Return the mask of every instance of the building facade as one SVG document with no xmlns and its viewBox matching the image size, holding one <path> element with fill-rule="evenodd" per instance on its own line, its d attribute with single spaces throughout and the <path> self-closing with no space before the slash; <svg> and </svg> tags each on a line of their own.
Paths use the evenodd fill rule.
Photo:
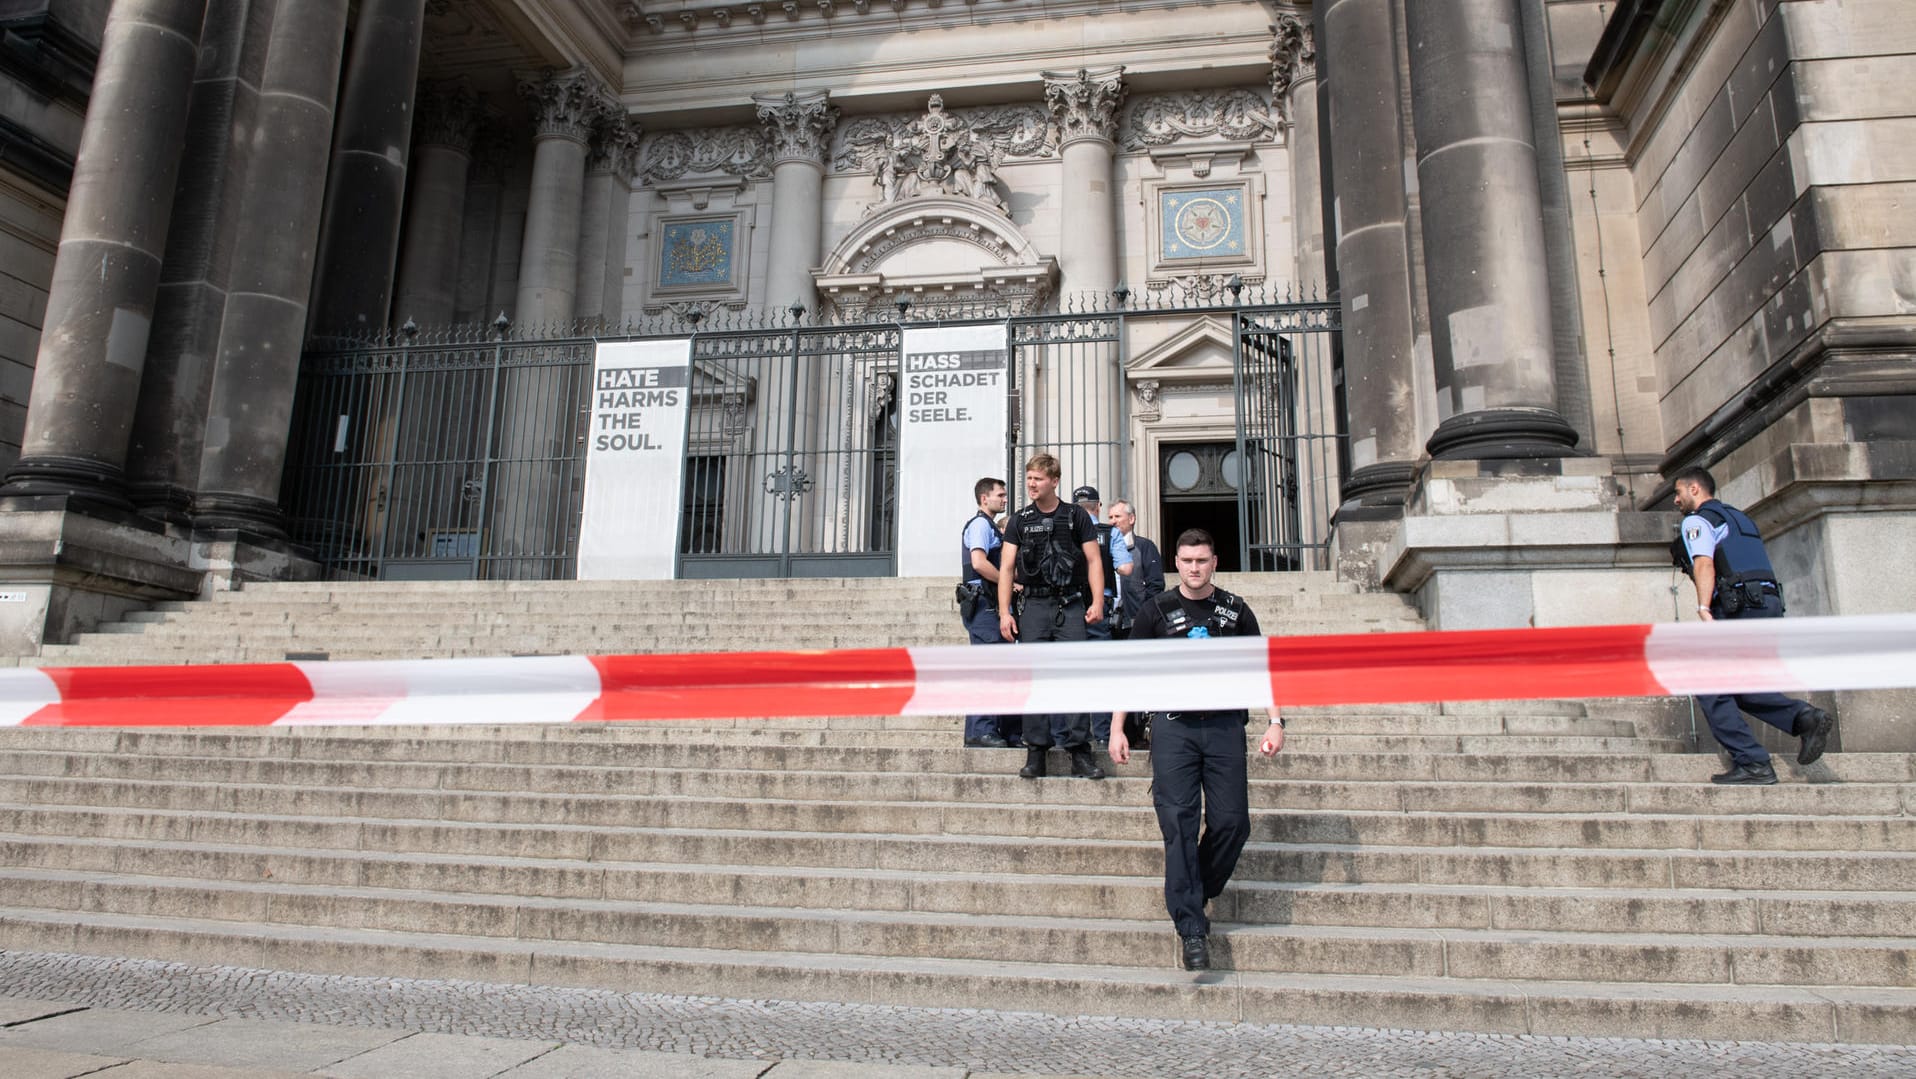
<svg viewBox="0 0 1916 1079">
<path fill-rule="evenodd" d="M 21 651 L 151 599 L 318 570 L 311 547 L 285 538 L 303 355 L 462 323 L 525 342 L 785 313 L 811 326 L 1138 311 L 1088 350 L 1067 396 L 1092 403 L 1097 446 L 1066 461 L 1072 479 L 1133 497 L 1150 532 L 1183 514 L 1169 464 L 1219 482 L 1242 427 L 1243 303 L 1334 300 L 1338 344 L 1306 359 L 1329 392 L 1296 422 L 1343 445 L 1297 479 L 1300 530 L 1347 578 L 1416 594 L 1435 627 L 1667 620 L 1689 608 L 1668 564 L 1667 474 L 1700 462 L 1766 527 L 1797 614 L 1911 610 L 1916 584 L 1876 568 L 1910 555 L 1916 413 L 1907 397 L 1916 328 L 1916 22 L 1904 0 L 1337 0 L 1212 3 L 840 0 L 1 0 L 0 427 L 8 644 Z M 1880 694 L 1849 702 L 1851 748 L 1913 743 L 1903 701 Z M 865 499 L 883 470 L 845 467 L 834 498 Z"/>
</svg>

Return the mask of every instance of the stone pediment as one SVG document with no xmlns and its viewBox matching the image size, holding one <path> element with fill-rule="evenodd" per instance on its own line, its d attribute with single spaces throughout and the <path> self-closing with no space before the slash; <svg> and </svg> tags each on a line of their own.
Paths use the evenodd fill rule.
<svg viewBox="0 0 1916 1079">
<path fill-rule="evenodd" d="M 858 224 L 834 249 L 814 277 L 820 296 L 846 317 L 878 312 L 909 296 L 915 306 L 960 306 L 979 313 L 1021 314 L 1036 310 L 1050 291 L 1058 273 L 1056 260 L 1038 252 L 1008 216 L 981 202 L 956 197 L 916 197 L 883 207 Z"/>
<path fill-rule="evenodd" d="M 1213 316 L 1205 316 L 1185 326 L 1162 341 L 1141 350 L 1127 366 L 1126 375 L 1130 380 L 1153 379 L 1165 382 L 1183 382 L 1214 381 L 1221 377 L 1228 380 L 1232 372 L 1235 352 L 1234 334 L 1230 324 Z"/>
</svg>

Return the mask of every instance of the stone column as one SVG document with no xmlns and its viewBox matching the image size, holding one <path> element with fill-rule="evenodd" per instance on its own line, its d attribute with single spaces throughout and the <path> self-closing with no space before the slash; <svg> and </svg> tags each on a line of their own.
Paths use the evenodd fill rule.
<svg viewBox="0 0 1916 1079">
<path fill-rule="evenodd" d="M 1043 72 L 1045 106 L 1060 135 L 1063 187 L 1060 211 L 1060 309 L 1107 310 L 1119 280 L 1114 163 L 1119 111 L 1126 95 L 1122 66 L 1069 73 Z M 1096 486 L 1108 496 L 1127 487 L 1121 462 L 1128 433 L 1120 428 L 1123 386 L 1120 350 L 1113 344 L 1080 350 L 1078 363 L 1048 364 L 1044 377 L 1042 405 L 1036 410 L 1042 439 L 1052 443 L 1066 438 L 1086 445 L 1053 447 L 1064 468 L 1063 485 L 1066 489 L 1085 484 Z"/>
<path fill-rule="evenodd" d="M 199 54 L 198 42 L 206 8 L 205 0 L 118 0 L 108 16 L 68 198 L 67 211 L 48 295 L 20 459 L 9 474 L 5 493 L 74 495 L 124 506 L 123 474 L 154 310 Z"/>
<path fill-rule="evenodd" d="M 250 162 L 260 79 L 271 26 L 264 0 L 209 0 L 200 42 L 201 56 L 185 137 L 186 151 L 181 161 L 155 311 L 126 463 L 127 493 L 142 514 L 180 524 L 189 523 L 192 495 L 197 486 L 213 360 L 217 348 L 236 235 L 236 211 Z"/>
<path fill-rule="evenodd" d="M 1332 220 L 1344 326 L 1343 351 L 1351 472 L 1342 492 L 1343 507 L 1401 505 L 1418 455 L 1413 373 L 1413 332 L 1399 125 L 1397 68 L 1392 40 L 1390 0 L 1330 0 L 1323 11 L 1324 45 L 1334 66 L 1328 85 L 1334 199 Z"/>
<path fill-rule="evenodd" d="M 304 0 L 279 5 L 273 21 L 260 95 L 255 157 L 240 204 L 237 239 L 214 371 L 194 522 L 205 527 L 246 529 L 272 535 L 280 534 L 278 494 L 313 276 L 348 0 Z"/>
<path fill-rule="evenodd" d="M 628 117 L 620 144 L 612 156 L 611 185 L 608 206 L 609 229 L 605 257 L 602 316 L 609 324 L 621 324 L 625 314 L 626 269 L 632 235 L 631 214 L 632 196 L 639 183 L 641 127 L 637 121 Z"/>
<path fill-rule="evenodd" d="M 339 100 L 325 199 L 310 322 L 315 333 L 375 329 L 387 325 L 405 196 L 425 0 L 361 0 Z"/>
<path fill-rule="evenodd" d="M 1310 15 L 1283 11 L 1272 28 L 1272 99 L 1286 127 L 1292 192 L 1292 217 L 1294 225 L 1295 277 L 1299 291 L 1307 297 L 1322 297 L 1325 285 L 1324 230 L 1320 209 L 1322 196 L 1317 95 L 1316 47 Z"/>
<path fill-rule="evenodd" d="M 1295 258 L 1294 281 L 1300 295 L 1313 299 L 1325 298 L 1326 290 L 1322 186 L 1320 164 L 1318 86 L 1314 29 L 1308 12 L 1286 11 L 1278 14 L 1271 47 L 1273 100 L 1286 127 L 1286 145 L 1290 166 Z M 1339 499 L 1340 462 L 1332 442 L 1311 442 L 1316 458 L 1294 462 L 1301 484 L 1296 496 L 1303 542 L 1322 543 Z M 1301 421 L 1312 431 L 1329 432 L 1337 430 L 1331 350 L 1309 337 L 1296 341 L 1300 346 L 1299 363 L 1309 365 L 1304 383 L 1319 391 L 1298 403 Z"/>
<path fill-rule="evenodd" d="M 514 318 L 521 336 L 538 335 L 544 327 L 557 328 L 575 318 L 580 227 L 587 144 L 591 132 L 611 102 L 596 78 L 580 68 L 520 80 L 519 90 L 530 108 L 536 134 L 529 199 L 522 242 Z"/>
<path fill-rule="evenodd" d="M 783 309 L 798 301 L 811 311 L 818 306 L 812 272 L 821 260 L 822 214 L 821 195 L 825 164 L 838 114 L 822 90 L 800 94 L 754 95 L 758 120 L 772 137 L 773 184 L 770 245 L 764 301 L 766 307 Z"/>
<path fill-rule="evenodd" d="M 1061 206 L 1060 295 L 1065 304 L 1089 302 L 1102 307 L 1118 282 L 1114 165 L 1118 114 L 1126 93 L 1120 66 L 1093 71 L 1082 69 L 1070 74 L 1043 72 L 1045 105 L 1060 134 L 1064 198 Z"/>
<path fill-rule="evenodd" d="M 480 121 L 475 138 L 464 201 L 464 218 L 459 248 L 460 254 L 454 290 L 454 322 L 459 323 L 485 323 L 507 307 L 506 303 L 493 304 L 494 270 L 501 257 L 497 249 L 501 220 L 505 170 L 513 148 L 510 138 L 494 117 L 488 116 Z M 516 257 L 505 262 L 516 267 Z"/>
<path fill-rule="evenodd" d="M 608 273 L 616 234 L 619 262 L 623 262 L 625 214 L 629 184 L 620 174 L 625 163 L 636 153 L 639 130 L 623 113 L 609 114 L 594 135 L 586 162 L 576 290 L 576 317 L 615 322 L 618 300 L 607 303 Z"/>
<path fill-rule="evenodd" d="M 391 320 L 404 324 L 408 319 L 423 327 L 451 323 L 454 318 L 455 285 L 459 266 L 472 147 L 478 120 L 478 97 L 463 80 L 427 86 L 420 92 L 411 186 Z"/>
<path fill-rule="evenodd" d="M 1420 186 L 1425 204 L 1442 210 L 1423 215 L 1439 424 L 1427 445 L 1433 457 L 1481 459 L 1566 456 L 1578 435 L 1557 411 L 1547 256 L 1517 0 L 1458 0 L 1454 4 L 1406 4 Z"/>
</svg>

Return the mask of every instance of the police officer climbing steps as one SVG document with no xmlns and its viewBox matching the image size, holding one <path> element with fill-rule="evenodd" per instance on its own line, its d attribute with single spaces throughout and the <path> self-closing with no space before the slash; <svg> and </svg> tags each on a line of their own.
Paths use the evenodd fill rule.
<svg viewBox="0 0 1916 1079">
<path fill-rule="evenodd" d="M 1715 478 L 1704 468 L 1688 468 L 1676 474 L 1674 500 L 1684 515 L 1672 547 L 1673 560 L 1695 583 L 1698 616 L 1705 621 L 1783 617 L 1783 591 L 1756 526 L 1746 514 L 1717 500 Z M 1835 717 L 1807 702 L 1772 692 L 1728 695 L 1697 695 L 1696 701 L 1716 739 L 1731 755 L 1731 769 L 1712 777 L 1713 783 L 1731 785 L 1769 785 L 1778 782 L 1769 752 L 1759 744 L 1741 713 L 1746 713 L 1801 740 L 1796 762 L 1807 766 L 1823 756 L 1835 724 Z"/>
<path fill-rule="evenodd" d="M 1003 539 L 1001 565 L 1012 567 L 1013 573 L 1000 572 L 998 583 L 1000 630 L 1004 637 L 1022 644 L 1087 640 L 1087 625 L 1104 619 L 1104 578 L 1096 526 L 1083 507 L 1058 499 L 1061 465 L 1053 455 L 1039 452 L 1026 463 L 1024 478 L 1028 504 L 1009 517 Z M 1090 752 L 1090 719 L 1086 713 L 1061 716 L 1063 747 L 1071 756 L 1073 776 L 1102 780 L 1104 773 Z M 1051 715 L 1025 715 L 1023 730 L 1028 759 L 1018 775 L 1027 779 L 1046 776 L 1046 752 L 1054 743 Z M 1013 582 L 1023 585 L 1014 611 Z"/>
<path fill-rule="evenodd" d="M 1150 717 L 1153 802 L 1165 846 L 1165 902 L 1180 941 L 1180 959 L 1185 970 L 1209 969 L 1207 903 L 1224 891 L 1250 833 L 1246 731 L 1250 713 L 1240 709 L 1224 711 L 1166 711 Z M 1262 635 L 1255 615 L 1242 599 L 1211 583 L 1217 564 L 1214 539 L 1201 529 L 1180 533 L 1173 552 L 1180 585 L 1142 605 L 1131 639 L 1160 638 L 1199 639 Z M 1130 743 L 1121 712 L 1112 727 L 1108 753 L 1120 765 L 1130 760 Z M 1284 747 L 1284 722 L 1275 712 L 1259 743 L 1262 755 L 1273 756 Z"/>
</svg>

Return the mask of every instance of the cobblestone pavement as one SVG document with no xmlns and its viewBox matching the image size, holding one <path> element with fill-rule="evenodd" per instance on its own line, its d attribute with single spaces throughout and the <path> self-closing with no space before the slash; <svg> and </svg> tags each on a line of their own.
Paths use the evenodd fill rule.
<svg viewBox="0 0 1916 1079">
<path fill-rule="evenodd" d="M 1377 1077 L 1517 1077 L 1602 1076 L 1672 1079 L 1764 1072 L 1802 1077 L 1916 1076 L 1916 1047 L 1521 1036 L 1056 1016 L 1032 1013 L 758 1001 L 441 981 L 317 975 L 139 960 L 0 951 L 0 996 L 58 1001 L 94 1007 L 558 1042 L 746 1061 L 798 1061 L 822 1061 L 961 1069 L 987 1073 L 1183 1079 L 1263 1079 L 1277 1073 Z"/>
</svg>

